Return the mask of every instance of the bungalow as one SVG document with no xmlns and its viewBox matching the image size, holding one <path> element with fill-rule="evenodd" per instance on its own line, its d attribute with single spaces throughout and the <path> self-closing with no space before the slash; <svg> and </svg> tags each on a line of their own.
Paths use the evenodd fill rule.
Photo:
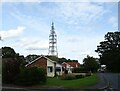
<svg viewBox="0 0 120 91">
<path fill-rule="evenodd" d="M 66 72 L 67 70 L 67 73 L 72 73 L 72 69 L 75 68 L 76 68 L 80 67 L 80 63 L 76 62 L 63 62 L 62 65 Z"/>
<path fill-rule="evenodd" d="M 67 73 L 72 73 L 72 67 L 68 64 L 65 62 L 63 62 L 62 65 L 64 69 L 64 72 Z"/>
<path fill-rule="evenodd" d="M 76 68 L 80 67 L 80 63 L 76 62 L 67 62 L 67 64 L 68 64 L 74 68 Z"/>
<path fill-rule="evenodd" d="M 62 65 L 58 64 L 57 62 L 50 59 L 49 58 L 42 55 L 41 56 L 31 62 L 26 65 L 26 67 L 41 67 L 46 69 L 47 76 L 49 77 L 53 77 L 56 75 L 54 74 L 61 75 L 62 75 Z"/>
</svg>

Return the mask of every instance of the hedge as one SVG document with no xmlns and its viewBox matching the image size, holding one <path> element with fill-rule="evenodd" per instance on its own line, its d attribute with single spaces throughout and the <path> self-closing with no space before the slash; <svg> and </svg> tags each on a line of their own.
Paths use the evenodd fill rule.
<svg viewBox="0 0 120 91">
<path fill-rule="evenodd" d="M 75 73 L 87 73 L 88 71 L 84 68 L 74 68 L 72 72 Z"/>
<path fill-rule="evenodd" d="M 16 84 L 24 86 L 34 85 L 40 83 L 45 83 L 47 79 L 46 74 L 46 73 L 45 69 L 41 68 L 34 67 L 30 68 L 26 68 L 21 71 L 16 80 Z"/>
<path fill-rule="evenodd" d="M 84 78 L 86 76 L 82 75 L 75 75 L 76 79 Z"/>
<path fill-rule="evenodd" d="M 62 76 L 61 79 L 64 80 L 71 80 L 76 79 L 75 75 L 71 74 L 66 74 Z"/>
</svg>

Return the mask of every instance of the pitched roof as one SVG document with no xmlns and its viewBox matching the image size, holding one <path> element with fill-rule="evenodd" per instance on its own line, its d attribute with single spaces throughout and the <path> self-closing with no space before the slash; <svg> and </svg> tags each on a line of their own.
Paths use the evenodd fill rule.
<svg viewBox="0 0 120 91">
<path fill-rule="evenodd" d="M 72 66 L 65 62 L 64 63 L 63 61 L 62 66 L 66 68 L 67 66 L 72 67 Z"/>
<path fill-rule="evenodd" d="M 59 60 L 59 58 L 55 56 L 46 55 L 45 57 L 46 57 L 54 61 L 58 62 Z"/>
<path fill-rule="evenodd" d="M 49 61 L 53 63 L 57 63 L 56 62 L 43 55 L 41 55 L 41 56 L 32 61 L 26 65 L 24 66 L 26 67 L 31 64 L 38 60 L 39 59 L 43 57 Z"/>
<path fill-rule="evenodd" d="M 79 67 L 80 65 L 80 63 L 76 62 L 64 62 L 62 63 L 63 67 L 66 67 L 66 65 L 70 66 L 76 68 L 74 67 Z"/>
<path fill-rule="evenodd" d="M 80 63 L 76 62 L 68 62 L 66 63 L 73 67 L 79 67 L 80 65 Z"/>
</svg>

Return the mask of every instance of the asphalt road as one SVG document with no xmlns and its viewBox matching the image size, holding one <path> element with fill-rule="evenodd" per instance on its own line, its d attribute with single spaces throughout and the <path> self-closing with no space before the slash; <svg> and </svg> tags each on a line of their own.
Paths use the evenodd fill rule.
<svg viewBox="0 0 120 91">
<path fill-rule="evenodd" d="M 109 87 L 113 89 L 118 89 L 116 90 L 120 91 L 120 73 L 102 73 L 104 79 L 106 83 Z"/>
</svg>

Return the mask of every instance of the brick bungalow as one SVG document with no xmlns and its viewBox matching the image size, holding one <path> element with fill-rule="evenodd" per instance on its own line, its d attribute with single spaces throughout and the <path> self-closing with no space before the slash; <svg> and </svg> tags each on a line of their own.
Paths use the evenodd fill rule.
<svg viewBox="0 0 120 91">
<path fill-rule="evenodd" d="M 52 60 L 47 57 L 46 57 L 43 55 L 41 55 L 41 56 L 31 62 L 26 65 L 26 67 L 41 67 L 46 69 L 47 76 L 49 77 L 53 77 L 56 75 L 54 74 L 61 75 L 62 75 L 62 65 L 58 64 L 57 62 Z M 57 70 L 56 71 L 56 69 L 57 69 Z"/>
</svg>

